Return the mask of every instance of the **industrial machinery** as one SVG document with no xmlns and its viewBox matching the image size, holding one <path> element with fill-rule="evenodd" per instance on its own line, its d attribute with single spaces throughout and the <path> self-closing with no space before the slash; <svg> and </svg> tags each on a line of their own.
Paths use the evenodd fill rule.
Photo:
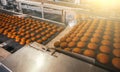
<svg viewBox="0 0 120 72">
<path fill-rule="evenodd" d="M 120 28 L 119 8 L 119 1 L 115 1 L 111 0 L 110 2 L 102 0 L 94 1 L 96 0 L 1 0 L 0 3 L 0 58 L 0 72 L 55 72 L 119 72 L 120 70 L 120 31 L 119 26 Z M 108 6 L 110 7 L 111 5 L 111 8 L 107 8 Z M 108 13 L 109 9 L 111 11 Z M 118 7 L 114 7 L 114 6 L 118 6 Z"/>
</svg>

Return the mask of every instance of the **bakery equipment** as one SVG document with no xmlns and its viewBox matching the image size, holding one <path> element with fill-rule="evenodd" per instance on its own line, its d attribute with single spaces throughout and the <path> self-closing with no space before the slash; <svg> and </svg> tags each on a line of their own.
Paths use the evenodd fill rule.
<svg viewBox="0 0 120 72">
<path fill-rule="evenodd" d="M 30 44 L 25 46 L 18 51 L 13 54 L 6 59 L 7 60 L 2 61 L 2 63 L 14 72 L 41 72 L 39 71 L 44 72 L 49 72 L 47 71 L 52 72 L 77 72 L 81 71 L 82 72 L 108 72 L 103 69 L 97 67 L 88 63 L 86 63 L 82 61 L 72 57 L 66 55 L 58 52 L 54 52 L 54 50 L 48 49 L 50 50 L 46 50 L 43 45 L 41 45 L 37 43 L 32 43 Z M 20 57 L 18 58 L 16 60 L 16 57 Z"/>
<path fill-rule="evenodd" d="M 82 2 L 81 0 L 81 4 L 76 4 L 65 2 L 56 1 L 48 0 L 50 1 L 32 0 L 17 0 L 18 6 L 21 13 L 19 14 L 25 13 L 26 15 L 25 19 L 26 18 L 31 18 L 35 20 L 46 21 L 51 22 L 57 24 L 63 25 L 65 22 L 65 26 L 63 31 L 58 34 L 45 44 L 43 42 L 43 44 L 48 47 L 45 48 L 44 46 L 44 48 L 40 46 L 39 46 L 41 49 L 34 47 L 36 45 L 29 45 L 36 49 L 41 51 L 44 52 L 43 50 L 50 52 L 52 55 L 52 56 L 56 56 L 56 54 L 60 54 L 59 53 L 68 57 L 69 57 L 73 58 L 69 60 L 75 59 L 79 60 L 78 62 L 76 60 L 75 65 L 76 63 L 76 62 L 79 63 L 79 61 L 82 61 L 89 64 L 99 68 L 99 66 L 101 71 L 101 68 L 106 70 L 111 71 L 119 72 L 119 70 L 114 69 L 114 68 L 113 64 L 112 67 L 110 62 L 109 67 L 107 63 L 107 66 L 103 64 L 100 63 L 93 58 L 78 54 L 64 51 L 65 50 L 61 50 L 58 48 L 56 48 L 53 46 L 55 41 L 57 41 L 71 30 L 75 24 L 78 24 L 82 22 L 83 21 L 96 19 L 109 20 L 119 21 L 119 15 L 115 12 L 114 14 L 114 10 L 109 10 L 110 13 L 105 14 L 103 10 L 103 13 L 99 12 L 100 11 L 94 12 L 94 10 L 96 11 L 97 9 L 96 7 L 96 10 L 93 8 L 97 6 L 91 6 L 82 4 Z M 8 51 L 12 52 L 13 54 L 15 54 L 14 52 L 20 51 L 23 47 L 25 45 L 23 45 L 19 47 L 19 43 L 18 43 L 13 40 L 12 41 L 11 43 L 7 45 Z M 4 40 L 0 42 L 2 43 L 11 40 L 6 38 L 6 39 L 2 39 Z M 5 65 L 9 65 L 10 69 L 12 69 L 16 70 L 16 68 L 13 68 L 11 64 L 7 64 Z M 63 68 L 69 67 L 71 70 L 72 71 L 71 65 L 69 65 L 65 64 L 64 66 L 67 66 Z M 10 47 L 15 47 L 11 50 L 13 51 L 9 50 Z M 76 66 L 78 68 L 73 68 L 73 70 L 76 69 L 80 69 Z M 89 70 L 92 71 L 95 69 L 93 68 Z M 82 67 L 80 66 L 82 68 L 81 71 L 84 71 Z M 104 10 L 105 8 L 106 7 L 102 8 Z M 16 15 L 19 16 L 21 17 L 21 15 Z M 25 26 L 26 26 L 26 24 L 22 25 Z M 2 37 L 4 38 L 4 36 L 0 36 Z M 61 59 L 65 61 L 67 60 Z M 90 65 L 86 65 L 84 66 L 88 66 Z M 50 48 L 51 49 L 48 49 L 46 48 Z M 51 51 L 52 51 L 54 52 L 51 53 Z M 12 13 L 11 11 L 10 15 Z M 116 16 L 117 14 L 118 16 L 118 17 Z M 67 71 L 69 71 L 68 68 Z M 63 23 L 58 23 L 61 22 Z M 111 56 L 112 58 L 112 53 Z M 61 66 L 62 68 L 62 65 L 60 65 Z M 27 65 L 26 68 L 28 67 Z M 99 10 L 101 10 L 100 8 Z M 72 12 L 73 10 L 73 14 Z M 31 25 L 33 25 L 32 23 Z M 118 28 L 117 30 L 119 30 Z M 87 35 L 86 33 L 85 35 Z M 78 49 L 77 47 L 76 49 Z M 17 65 L 19 65 L 18 63 Z M 51 63 L 50 65 L 52 65 Z M 46 70 L 48 70 L 47 68 Z M 71 21 L 72 20 L 74 21 Z M 119 34 L 119 31 L 118 32 Z M 99 53 L 99 50 L 98 51 Z M 59 59 L 58 60 L 59 62 Z M 59 68 L 58 69 L 59 71 Z"/>
<path fill-rule="evenodd" d="M 68 53 L 71 52 L 70 54 L 74 55 L 74 53 L 78 53 L 77 54 L 86 56 L 90 57 L 95 60 L 95 63 L 92 63 L 103 68 L 107 69 L 111 71 L 119 72 L 119 68 L 115 67 L 113 64 L 112 60 L 115 58 L 119 58 L 119 56 L 117 56 L 112 52 L 118 48 L 120 48 L 118 47 L 120 46 L 116 47 L 116 44 L 120 45 L 119 44 L 120 39 L 118 38 L 117 39 L 116 41 L 116 37 L 119 37 L 119 36 L 118 32 L 119 33 L 118 29 L 116 32 L 116 27 L 119 27 L 119 21 L 113 20 L 103 19 L 105 20 L 101 19 L 89 19 L 85 21 L 83 21 L 77 25 L 75 26 L 68 32 L 68 29 L 65 35 L 60 37 L 60 35 L 57 39 L 56 37 L 56 41 L 55 43 L 53 39 L 53 43 L 51 40 L 51 43 L 48 44 L 49 47 L 53 47 L 53 44 L 57 50 L 61 51 L 61 50 L 66 52 L 67 51 Z M 108 61 L 106 62 L 108 63 L 105 63 L 101 61 L 100 60 L 103 59 L 102 56 L 101 59 L 97 56 L 101 53 L 102 53 L 106 55 L 108 55 L 108 59 Z M 107 46 L 107 50 L 103 49 L 104 47 L 106 48 Z M 102 24 L 107 24 L 105 25 L 104 25 L 101 27 Z M 109 27 L 109 30 L 106 28 L 107 27 Z M 112 32 L 108 32 L 110 30 Z M 118 53 L 119 53 L 119 49 L 118 49 Z M 103 60 L 107 60 L 106 58 Z M 101 24 L 99 23 L 104 22 Z M 102 46 L 102 51 L 101 49 Z M 99 26 L 100 24 L 100 28 Z M 102 31 L 101 29 L 102 27 Z M 83 57 L 82 59 L 84 59 Z M 88 60 L 87 58 L 86 60 Z M 96 30 L 93 30 L 94 29 Z"/>
<path fill-rule="evenodd" d="M 15 35 L 17 38 L 13 37 L 14 35 L 14 34 L 11 34 L 14 33 L 14 32 L 5 34 L 4 34 L 6 30 L 5 28 L 4 31 L 1 30 L 0 39 L 0 40 L 2 44 L 0 45 L 10 52 L 13 53 L 19 49 L 23 46 L 25 45 L 20 43 L 21 42 L 19 42 L 15 40 L 19 38 L 16 36 L 18 35 L 20 37 L 23 37 L 21 39 L 25 36 L 24 35 L 22 36 L 21 33 L 19 34 L 19 33 L 16 34 L 17 31 L 18 32 L 18 30 L 20 33 L 20 28 L 21 25 L 17 26 L 16 24 L 18 23 L 20 24 L 24 24 L 24 21 L 25 20 L 26 20 L 25 22 L 28 22 L 25 24 L 29 23 L 29 25 L 28 27 L 28 25 L 26 26 L 22 25 L 22 27 L 24 27 L 25 30 L 27 34 L 25 35 L 29 35 L 30 33 L 34 33 L 33 34 L 32 36 L 30 35 L 32 37 L 36 38 L 34 40 L 30 38 L 27 40 L 30 40 L 30 42 L 28 43 L 36 41 L 40 43 L 39 41 L 40 39 L 42 42 L 43 45 L 44 43 L 44 45 L 51 41 L 54 37 L 56 37 L 63 29 L 64 31 L 65 26 L 64 24 L 48 20 L 39 18 L 34 16 L 32 16 L 22 15 L 18 13 L 18 14 L 14 12 L 4 11 L 6 10 L 1 10 L 1 17 L 4 17 L 2 18 L 1 18 L 1 24 L 6 24 L 7 27 L 7 24 L 14 26 L 16 26 L 14 31 L 15 31 L 15 32 Z M 30 30 L 30 26 L 33 27 L 35 27 L 36 24 L 37 22 L 37 26 L 40 26 L 35 28 L 37 28 L 37 29 L 33 28 L 35 29 L 31 29 Z M 12 19 L 12 17 L 14 17 L 18 20 L 12 22 L 11 24 Z M 3 18 L 7 18 L 8 16 L 10 21 L 9 22 Z M 41 29 L 39 32 L 38 29 L 38 28 L 42 28 Z M 54 28 L 53 30 L 51 26 L 54 26 Z M 33 22 L 31 22 L 27 21 L 28 20 L 27 19 L 31 21 Z M 4 28 L 5 27 L 1 27 L 1 29 Z M 40 36 L 42 35 L 47 35 L 45 36 Z M 39 39 L 38 38 L 37 34 L 38 36 L 39 34 Z M 32 23 L 34 24 L 30 25 L 31 23 Z M 10 30 L 7 32 L 11 32 Z M 47 39 L 44 37 L 48 37 Z M 3 20 L 5 23 L 2 22 Z M 10 27 L 6 28 L 9 29 L 9 28 Z M 29 28 L 29 29 L 27 29 L 25 28 Z M 46 40 L 42 41 L 44 39 Z M 50 32 L 51 34 L 48 33 Z M 7 45 L 2 45 L 5 44 Z M 25 32 L 23 33 L 25 34 Z M 36 37 L 37 35 L 37 39 Z M 40 25 L 41 24 L 43 25 Z M 47 30 L 48 29 L 50 30 Z M 27 32 L 28 30 L 28 33 Z M 55 32 L 52 32 L 53 31 Z"/>
<path fill-rule="evenodd" d="M 8 57 L 10 54 L 11 56 L 11 53 L 7 51 L 3 48 L 0 47 L 0 61 L 2 61 Z"/>
</svg>

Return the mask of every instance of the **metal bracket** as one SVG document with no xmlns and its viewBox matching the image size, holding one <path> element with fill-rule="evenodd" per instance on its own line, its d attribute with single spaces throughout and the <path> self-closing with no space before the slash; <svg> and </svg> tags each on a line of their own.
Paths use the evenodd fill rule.
<svg viewBox="0 0 120 72">
<path fill-rule="evenodd" d="M 29 43 L 31 44 L 27 45 L 37 50 L 39 50 L 43 52 L 45 52 L 49 49 L 47 47 L 41 44 L 39 44 L 35 42 L 36 43 L 32 42 L 34 43 Z"/>
</svg>

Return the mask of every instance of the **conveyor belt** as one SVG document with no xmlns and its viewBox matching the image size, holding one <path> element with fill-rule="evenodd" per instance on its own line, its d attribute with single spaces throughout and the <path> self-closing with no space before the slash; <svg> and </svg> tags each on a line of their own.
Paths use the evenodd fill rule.
<svg viewBox="0 0 120 72">
<path fill-rule="evenodd" d="M 40 49 L 43 48 L 37 43 L 33 43 L 30 45 L 28 45 L 24 47 L 15 53 L 13 54 L 3 61 L 2 62 L 3 64 L 9 68 L 14 72 L 107 72 L 106 70 L 102 69 L 90 64 L 77 59 L 71 57 L 61 53 L 57 52 L 55 54 L 51 55 L 52 52 L 48 52 Z M 36 50 L 34 47 L 33 49 L 33 46 L 39 49 Z M 20 58 L 15 58 L 18 57 Z"/>
<path fill-rule="evenodd" d="M 1 14 L 2 15 L 0 16 L 6 18 L 6 20 L 8 16 L 9 18 L 9 22 L 7 22 L 8 21 L 3 19 L 3 18 L 0 19 L 4 22 L 5 22 L 7 23 L 3 23 L 6 24 L 10 25 L 14 27 L 15 26 L 17 26 L 17 28 L 15 28 L 15 31 L 18 32 L 20 28 L 21 28 L 19 24 L 22 24 L 22 20 L 25 19 L 32 19 L 30 20 L 35 21 L 37 22 L 33 24 L 37 25 L 35 24 L 40 25 L 38 24 L 39 22 L 46 23 L 46 25 L 49 24 L 51 25 L 51 24 L 56 27 L 57 27 L 58 30 L 61 26 L 63 29 L 66 27 L 60 24 L 48 21 L 40 19 L 39 19 L 32 17 L 21 18 L 21 19 L 18 17 L 14 16 L 15 17 L 18 19 L 17 22 L 15 22 L 11 23 L 10 19 L 11 21 L 13 16 L 12 15 L 14 15 L 14 13 L 10 15 L 6 13 L 8 13 L 9 12 L 2 10 L 1 9 L 1 13 L 2 13 L 5 15 L 1 16 L 3 15 Z M 12 53 L 18 50 L 19 49 L 24 46 L 24 44 L 20 45 L 22 44 L 19 44 L 19 42 L 16 42 L 16 38 L 9 37 L 9 35 L 7 35 L 8 33 L 3 35 L 3 32 L 4 34 L 6 29 L 2 30 L 4 31 L 1 30 L 0 39 L 0 41 L 1 43 L 11 40 L 11 44 L 10 42 L 7 46 L 3 47 L 7 50 Z M 53 35 L 48 39 L 44 41 L 42 41 L 42 45 L 43 43 L 44 45 L 51 41 L 51 40 L 59 34 L 62 30 L 61 30 L 58 32 L 55 31 L 54 35 Z M 4 26 L 4 25 L 1 25 L 1 29 L 5 27 Z M 40 34 L 41 36 L 41 33 L 36 33 L 38 34 L 34 34 L 36 35 Z M 30 31 L 33 33 L 35 33 L 35 31 Z M 17 35 L 20 35 L 18 34 L 14 33 Z M 41 39 L 40 37 L 38 40 Z M 1 24 L 4 24 L 2 23 L 1 21 Z M 10 33 L 11 34 L 14 32 Z M 38 42 L 37 39 L 36 41 Z M 33 25 L 32 23 L 31 25 Z M 9 30 L 8 32 L 10 32 Z M 23 37 L 22 35 L 21 37 Z"/>
<path fill-rule="evenodd" d="M 119 29 L 118 29 L 120 25 L 119 26 L 119 21 L 99 19 L 94 19 L 92 20 L 87 20 L 80 23 L 82 24 L 79 24 L 73 27 L 71 31 L 68 31 L 70 32 L 66 34 L 59 40 L 61 41 L 57 40 L 55 41 L 57 41 L 55 46 L 58 47 L 59 50 L 62 50 L 72 52 L 74 56 L 74 53 L 77 53 L 81 55 L 81 54 L 92 58 L 95 59 L 96 62 L 94 64 L 101 67 L 111 71 L 119 72 L 119 69 L 114 66 L 112 62 L 112 61 L 114 58 L 118 58 L 119 60 L 119 56 L 116 56 L 113 52 L 113 50 L 117 50 L 119 51 L 118 55 L 120 54 L 120 50 L 115 48 L 120 48 L 119 46 L 117 47 L 113 44 L 118 44 L 120 45 L 118 41 L 120 41 L 120 33 Z M 107 63 L 100 63 L 100 59 L 98 59 L 98 55 L 101 54 L 99 53 L 104 54 L 108 56 L 108 60 Z M 100 49 L 101 46 L 107 46 L 109 50 L 106 52 L 102 52 Z M 96 43 L 96 40 L 90 40 L 93 38 L 98 39 Z M 88 54 L 85 52 L 90 51 L 91 51 L 90 55 L 88 52 Z M 104 41 L 106 41 L 109 43 L 104 43 Z M 69 41 L 67 40 L 69 37 Z M 76 39 L 73 38 L 77 37 L 76 38 Z M 93 56 L 92 54 L 93 51 Z M 117 37 L 117 41 L 116 39 Z M 110 53 L 109 51 L 110 49 Z M 119 63 L 118 64 L 119 66 Z"/>
</svg>

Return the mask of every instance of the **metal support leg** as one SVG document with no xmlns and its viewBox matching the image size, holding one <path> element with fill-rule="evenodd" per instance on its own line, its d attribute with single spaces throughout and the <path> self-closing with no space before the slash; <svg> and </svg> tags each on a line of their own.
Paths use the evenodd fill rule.
<svg viewBox="0 0 120 72">
<path fill-rule="evenodd" d="M 18 3 L 18 8 L 20 11 L 20 13 L 23 13 L 21 3 Z"/>
<path fill-rule="evenodd" d="M 44 6 L 41 7 L 42 11 L 42 18 L 44 18 Z"/>
<path fill-rule="evenodd" d="M 64 10 L 62 10 L 62 23 L 66 23 L 66 14 Z"/>
</svg>

